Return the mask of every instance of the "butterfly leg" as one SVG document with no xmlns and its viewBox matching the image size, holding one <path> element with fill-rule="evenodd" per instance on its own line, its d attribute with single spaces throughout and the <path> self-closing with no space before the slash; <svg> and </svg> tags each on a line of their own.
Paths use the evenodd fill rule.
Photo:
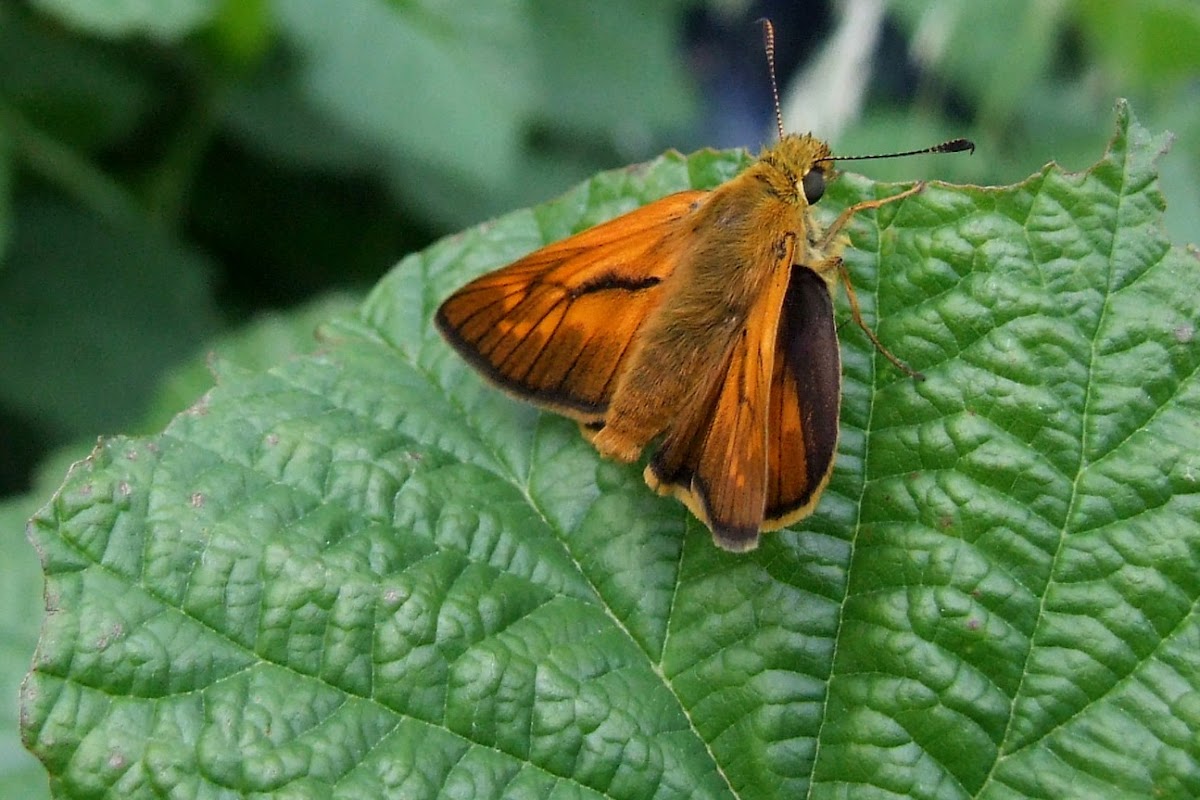
<svg viewBox="0 0 1200 800">
<path fill-rule="evenodd" d="M 892 196 L 861 202 L 844 209 L 826 231 L 818 247 L 820 252 L 831 246 L 840 232 L 841 228 L 856 214 L 862 211 L 874 209 L 919 193 L 925 188 L 925 183 L 921 181 L 904 191 Z"/>
<path fill-rule="evenodd" d="M 918 380 L 924 380 L 924 376 L 891 353 L 881 342 L 876 334 L 863 320 L 852 282 L 841 257 L 833 256 L 826 264 L 813 267 L 817 272 L 823 274 L 830 269 L 836 269 L 846 290 L 853 319 L 866 334 L 879 352 L 904 373 Z M 842 228 L 857 212 L 873 209 L 908 197 L 920 193 L 925 187 L 925 182 L 918 182 L 908 189 L 895 195 L 878 199 L 861 202 L 844 209 L 826 231 L 816 249 L 821 253 L 832 249 Z"/>
<path fill-rule="evenodd" d="M 921 381 L 925 380 L 925 376 L 898 358 L 885 347 L 879 339 L 877 335 L 866 323 L 861 314 L 856 294 L 848 272 L 842 259 L 838 257 L 834 266 L 838 271 L 846 291 L 853 319 L 866 334 L 878 351 L 900 370 L 914 379 Z"/>
</svg>

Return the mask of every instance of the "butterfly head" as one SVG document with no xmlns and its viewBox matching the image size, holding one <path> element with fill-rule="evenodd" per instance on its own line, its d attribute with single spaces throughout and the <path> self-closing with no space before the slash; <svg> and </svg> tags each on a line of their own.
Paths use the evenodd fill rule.
<svg viewBox="0 0 1200 800">
<path fill-rule="evenodd" d="M 763 177 L 773 193 L 795 204 L 806 206 L 816 203 L 824 193 L 827 181 L 833 177 L 834 171 L 831 164 L 832 154 L 828 145 L 810 134 L 799 135 L 792 134 L 785 136 L 774 146 L 763 151 L 759 161 L 763 168 Z"/>
</svg>

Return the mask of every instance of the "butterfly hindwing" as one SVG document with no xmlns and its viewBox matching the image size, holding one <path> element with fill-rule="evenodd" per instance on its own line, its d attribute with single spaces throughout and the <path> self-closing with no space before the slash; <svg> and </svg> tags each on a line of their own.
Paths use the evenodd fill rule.
<svg viewBox="0 0 1200 800">
<path fill-rule="evenodd" d="M 768 462 L 775 443 L 771 423 L 770 399 L 774 373 L 781 312 L 789 286 L 790 262 L 794 254 L 791 237 L 733 344 L 725 368 L 701 398 L 684 409 L 677 424 L 670 429 L 646 470 L 646 481 L 658 491 L 679 497 L 710 528 L 721 547 L 737 551 L 752 549 L 757 544 L 771 490 Z"/>
<path fill-rule="evenodd" d="M 831 474 L 838 442 L 840 391 L 840 357 L 830 288 L 825 279 L 807 267 L 797 265 L 792 269 L 782 309 L 770 395 L 770 429 L 772 434 L 768 455 L 768 486 L 763 529 L 774 531 L 810 514 Z"/>
<path fill-rule="evenodd" d="M 507 391 L 586 423 L 601 421 L 624 359 L 643 322 L 663 300 L 662 284 L 673 272 L 683 249 L 675 239 L 685 232 L 682 224 L 708 193 L 689 191 L 673 194 L 530 254 L 505 268 L 476 279 L 447 299 L 436 313 L 436 323 L 450 343 L 471 363 Z"/>
</svg>

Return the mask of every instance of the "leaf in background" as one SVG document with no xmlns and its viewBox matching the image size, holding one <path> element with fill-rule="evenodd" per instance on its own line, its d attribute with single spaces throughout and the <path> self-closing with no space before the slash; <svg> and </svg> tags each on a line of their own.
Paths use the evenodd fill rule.
<svg viewBox="0 0 1200 800">
<path fill-rule="evenodd" d="M 1043 75 L 1056 56 L 1061 57 L 1058 35 L 1068 10 L 1065 4 L 1040 2 L 1036 0 L 1016 0 L 1003 4 L 983 4 L 967 5 L 939 0 L 931 3 L 901 0 L 889 6 L 898 21 L 912 32 L 912 57 L 927 67 L 936 66 L 947 81 L 978 103 L 980 119 L 986 124 L 1002 124 L 1019 106 L 1020 100 Z M 1007 66 L 1002 71 L 995 68 L 1000 62 Z M 977 35 L 979 31 L 988 31 L 986 36 Z"/>
<path fill-rule="evenodd" d="M 0 401 L 64 436 L 89 435 L 131 426 L 139 417 L 162 371 L 191 354 L 197 343 L 216 330 L 217 316 L 207 282 L 208 265 L 200 257 L 152 230 L 135 226 L 109 225 L 60 200 L 32 196 L 20 207 L 5 268 L 0 271 Z"/>
<path fill-rule="evenodd" d="M 33 522 L 46 573 L 49 612 L 23 702 L 24 733 L 61 793 L 145 797 L 176 793 L 364 797 L 1024 797 L 1193 795 L 1200 791 L 1199 460 L 1200 264 L 1163 239 L 1153 162 L 1162 148 L 1119 107 L 1119 130 L 1103 160 L 1083 174 L 1050 167 L 1017 186 L 986 189 L 932 185 L 922 195 L 855 221 L 850 268 L 883 340 L 929 377 L 916 385 L 883 363 L 852 325 L 844 326 L 844 423 L 837 471 L 818 512 L 800 530 L 771 534 L 751 556 L 724 554 L 680 505 L 649 493 L 636 467 L 600 461 L 570 422 L 521 406 L 484 384 L 431 331 L 435 304 L 463 280 L 582 227 L 678 188 L 716 185 L 746 162 L 739 154 L 668 155 L 646 166 L 600 175 L 557 201 L 463 232 L 403 261 L 321 352 L 260 372 L 224 367 L 215 390 L 155 438 L 106 440 Z M 826 214 L 860 196 L 896 192 L 847 175 L 832 187 Z"/>
<path fill-rule="evenodd" d="M 652 5 L 634 0 L 616 0 L 606 3 L 565 3 L 554 0 L 533 0 L 530 16 L 537 21 L 539 34 L 532 39 L 538 62 L 534 72 L 541 87 L 538 112 L 548 124 L 575 130 L 577 135 L 594 139 L 610 137 L 635 142 L 654 141 L 654 129 L 684 129 L 694 113 L 691 103 L 695 89 L 676 50 L 679 9 L 687 4 L 676 1 Z M 635 26 L 627 23 L 632 17 L 637 19 Z"/>
<path fill-rule="evenodd" d="M 1200 55 L 1195 46 L 1200 39 L 1200 10 L 1195 3 L 1181 3 L 1174 0 L 1144 0 L 1136 4 L 1123 3 L 1116 0 L 1084 0 L 1078 5 L 1076 20 L 1082 32 L 1107 69 L 1136 86 L 1144 87 L 1192 81 L 1200 67 Z"/>
<path fill-rule="evenodd" d="M 161 110 L 154 106 L 157 97 L 153 80 L 130 64 L 122 55 L 93 41 L 71 37 L 18 6 L 0 5 L 0 100 L 1 125 L 10 124 L 18 113 L 29 126 L 59 143 L 91 154 L 117 144 Z M 33 156 L 47 157 L 38 151 Z"/>
<path fill-rule="evenodd" d="M 274 158 L 343 170 L 360 169 L 383 178 L 395 194 L 427 219 L 454 228 L 546 196 L 620 156 L 640 157 L 656 148 L 660 135 L 686 126 L 695 111 L 689 93 L 690 80 L 677 61 L 680 4 L 608 3 L 596 4 L 475 1 L 455 5 L 354 0 L 336 8 L 310 0 L 277 0 L 273 5 L 289 58 L 274 60 L 249 87 L 238 87 L 226 109 L 226 121 L 247 145 Z"/>
<path fill-rule="evenodd" d="M 337 123 L 387 152 L 432 165 L 464 179 L 474 179 L 486 184 L 512 178 L 503 155 L 519 149 L 520 123 L 529 104 L 528 66 L 520 56 L 524 49 L 505 39 L 522 35 L 516 26 L 499 24 L 512 16 L 495 12 L 486 18 L 497 20 L 497 28 L 476 40 L 462 36 L 453 23 L 456 18 L 470 19 L 474 16 L 441 10 L 439 15 L 410 3 L 394 9 L 377 0 L 347 0 L 338 5 L 338 13 L 329 15 L 327 5 L 316 0 L 276 0 L 274 7 L 281 33 L 295 45 L 304 65 L 304 85 L 310 101 Z"/>
<path fill-rule="evenodd" d="M 217 0 L 158 0 L 150 4 L 142 0 L 40 0 L 31 0 L 32 5 L 44 13 L 54 16 L 65 24 L 87 33 L 107 38 L 117 38 L 144 35 L 163 42 L 178 40 L 198 30 L 215 16 L 221 3 Z"/>
<path fill-rule="evenodd" d="M 13 164 L 11 143 L 9 133 L 4 124 L 0 121 L 0 271 L 4 270 L 5 259 L 12 234 L 12 212 L 13 208 L 12 193 Z"/>
<path fill-rule="evenodd" d="M 241 146 L 279 166 L 339 173 L 367 172 L 380 158 L 380 151 L 343 126 L 331 125 L 327 115 L 307 100 L 302 78 L 285 59 L 273 58 L 267 60 L 247 81 L 232 87 L 228 101 L 222 107 L 223 123 Z"/>
</svg>

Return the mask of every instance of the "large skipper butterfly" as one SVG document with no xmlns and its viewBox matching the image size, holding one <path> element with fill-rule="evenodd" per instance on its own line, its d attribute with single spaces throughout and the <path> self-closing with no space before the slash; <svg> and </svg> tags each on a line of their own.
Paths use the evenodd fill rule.
<svg viewBox="0 0 1200 800">
<path fill-rule="evenodd" d="M 681 191 L 550 245 L 458 289 L 436 312 L 436 326 L 465 359 L 507 392 L 574 419 L 602 455 L 628 462 L 658 442 L 643 476 L 653 490 L 676 497 L 710 528 L 719 547 L 735 551 L 754 549 L 761 533 L 788 525 L 811 513 L 832 472 L 839 430 L 840 362 L 832 295 L 840 281 L 846 288 L 852 316 L 886 357 L 910 375 L 918 375 L 887 351 L 863 321 L 842 258 L 843 228 L 853 215 L 922 192 L 921 182 L 895 195 L 849 206 L 822 232 L 809 212 L 833 175 L 831 149 L 812 135 L 784 135 L 775 85 L 773 31 L 766 22 L 766 48 L 780 139 L 739 175 L 711 191 Z M 921 150 L 867 158 L 973 150 L 971 142 L 959 139 Z"/>
</svg>

